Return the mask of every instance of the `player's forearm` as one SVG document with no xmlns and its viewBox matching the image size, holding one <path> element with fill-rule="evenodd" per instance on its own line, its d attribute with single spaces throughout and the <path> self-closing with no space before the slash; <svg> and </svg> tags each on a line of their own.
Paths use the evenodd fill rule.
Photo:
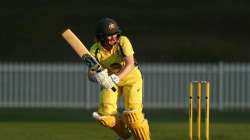
<svg viewBox="0 0 250 140">
<path fill-rule="evenodd" d="M 120 74 L 119 72 L 117 76 L 121 79 L 126 76 L 129 72 L 133 70 L 134 68 L 135 67 L 133 62 L 129 62 L 131 63 L 126 63 L 124 68 L 120 71 Z"/>
</svg>

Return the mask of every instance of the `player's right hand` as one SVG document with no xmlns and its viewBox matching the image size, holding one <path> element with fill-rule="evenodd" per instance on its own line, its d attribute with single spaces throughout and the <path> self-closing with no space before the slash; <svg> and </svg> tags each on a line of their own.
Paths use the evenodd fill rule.
<svg viewBox="0 0 250 140">
<path fill-rule="evenodd" d="M 107 69 L 106 69 L 102 70 L 102 71 L 95 74 L 96 81 L 100 84 L 98 85 L 100 85 L 105 88 L 109 89 L 115 86 L 114 82 L 112 80 L 108 75 L 108 73 Z"/>
</svg>

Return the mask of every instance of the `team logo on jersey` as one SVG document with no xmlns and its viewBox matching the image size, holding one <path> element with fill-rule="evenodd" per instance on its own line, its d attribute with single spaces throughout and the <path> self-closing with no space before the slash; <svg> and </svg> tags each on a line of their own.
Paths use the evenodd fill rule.
<svg viewBox="0 0 250 140">
<path fill-rule="evenodd" d="M 108 68 L 108 70 L 112 73 L 119 73 L 121 70 L 122 69 L 122 65 L 119 63 L 112 63 Z"/>
</svg>

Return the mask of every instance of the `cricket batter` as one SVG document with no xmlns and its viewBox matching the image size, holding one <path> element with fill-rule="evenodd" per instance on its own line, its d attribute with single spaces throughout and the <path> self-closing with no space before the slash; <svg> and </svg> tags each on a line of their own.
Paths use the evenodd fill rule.
<svg viewBox="0 0 250 140">
<path fill-rule="evenodd" d="M 143 106 L 142 101 L 143 82 L 141 73 L 134 58 L 134 53 L 133 48 L 128 38 L 122 34 L 117 22 L 110 18 L 104 18 L 99 20 L 96 27 L 96 42 L 92 45 L 90 49 L 90 53 L 94 56 L 105 69 L 100 72 L 96 72 L 90 68 L 89 71 L 89 80 L 98 82 L 101 86 L 100 97 L 98 111 L 93 113 L 93 117 L 102 125 L 107 128 L 114 130 L 119 136 L 119 140 L 125 140 L 132 136 L 133 136 L 135 140 L 150 140 L 150 134 L 148 122 L 144 117 L 142 110 Z M 117 101 L 120 96 L 124 96 L 124 104 L 125 110 L 120 115 L 117 110 Z M 112 92 L 111 87 L 115 86 L 117 90 Z"/>
</svg>

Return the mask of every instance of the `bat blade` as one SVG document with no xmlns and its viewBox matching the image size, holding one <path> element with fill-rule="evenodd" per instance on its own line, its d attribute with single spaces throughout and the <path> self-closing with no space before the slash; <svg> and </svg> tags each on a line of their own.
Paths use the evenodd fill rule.
<svg viewBox="0 0 250 140">
<path fill-rule="evenodd" d="M 62 33 L 62 35 L 63 37 L 74 50 L 83 61 L 89 68 L 99 68 L 95 70 L 100 71 L 102 70 L 102 68 L 98 61 L 93 57 L 85 46 L 77 36 L 69 29 L 68 29 L 66 30 Z"/>
<path fill-rule="evenodd" d="M 62 33 L 63 38 L 70 44 L 70 45 L 79 56 L 79 57 L 84 58 L 82 57 L 86 54 L 89 54 L 90 55 L 89 51 L 88 50 L 85 46 L 73 32 L 69 29 L 68 29 L 66 30 Z"/>
</svg>

